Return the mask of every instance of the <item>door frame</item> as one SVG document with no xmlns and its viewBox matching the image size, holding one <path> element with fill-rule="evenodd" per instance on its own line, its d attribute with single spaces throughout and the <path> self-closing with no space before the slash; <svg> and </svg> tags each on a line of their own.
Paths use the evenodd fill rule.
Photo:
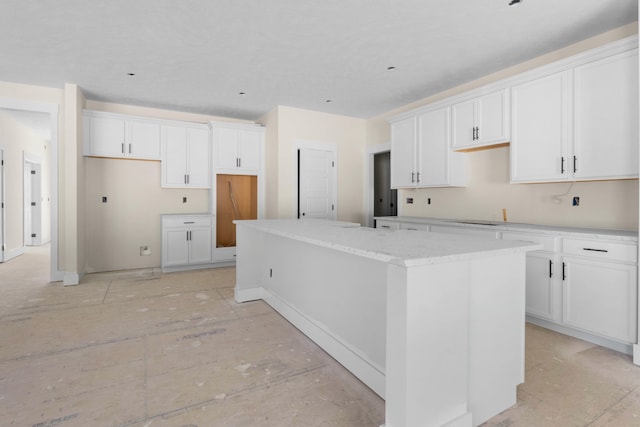
<svg viewBox="0 0 640 427">
<path fill-rule="evenodd" d="M 373 207 L 374 193 L 374 158 L 375 154 L 392 151 L 390 142 L 385 143 L 367 146 L 365 154 L 365 167 L 363 168 L 365 176 L 363 180 L 364 184 L 364 210 L 365 222 L 364 226 L 369 227 L 374 227 L 374 222 L 373 215 L 374 211 Z"/>
<path fill-rule="evenodd" d="M 292 156 L 293 174 L 295 184 L 292 189 L 292 198 L 293 202 L 292 211 L 293 218 L 298 218 L 299 190 L 299 177 L 298 173 L 299 163 L 299 159 L 298 154 L 300 150 L 307 149 L 311 149 L 331 152 L 336 166 L 332 168 L 333 174 L 332 178 L 333 182 L 333 203 L 335 207 L 332 215 L 334 220 L 337 220 L 339 207 L 338 204 L 338 184 L 337 180 L 338 160 L 338 151 L 337 144 L 329 142 L 306 140 L 297 140 L 293 142 Z"/>
<path fill-rule="evenodd" d="M 50 159 L 49 171 L 50 175 L 50 196 L 51 200 L 50 207 L 50 280 L 53 282 L 58 281 L 62 281 L 64 277 L 64 272 L 59 269 L 58 265 L 59 253 L 58 242 L 59 238 L 58 215 L 58 197 L 59 193 L 58 164 L 59 146 L 58 142 L 59 116 L 59 104 L 54 103 L 40 102 L 4 98 L 0 98 L 0 108 L 18 110 L 46 113 L 50 115 L 50 125 L 51 135 L 49 155 Z"/>
<path fill-rule="evenodd" d="M 4 162 L 4 151 L 5 149 L 3 145 L 0 145 L 0 204 L 2 204 L 0 208 L 0 263 L 5 261 L 4 253 L 5 235 L 5 211 L 4 207 L 5 197 L 5 170 L 3 160 Z"/>
<path fill-rule="evenodd" d="M 32 182 L 27 183 L 25 180 L 23 183 L 23 202 L 24 206 L 23 213 L 23 246 L 38 246 L 42 244 L 42 238 L 41 234 L 33 241 L 31 241 L 31 245 L 27 244 L 28 239 L 32 239 L 27 233 L 27 214 L 26 207 L 27 189 L 29 189 L 29 193 L 28 198 L 31 199 L 33 192 L 33 187 Z M 23 174 L 26 180 L 26 170 L 28 166 L 30 171 L 35 165 L 40 173 L 42 169 L 42 159 L 37 155 L 23 151 Z M 33 225 L 33 215 L 29 215 L 31 224 L 29 225 L 31 233 L 33 231 L 32 227 Z M 38 205 L 41 210 L 42 206 L 41 201 L 37 201 Z M 38 174 L 40 181 L 42 177 Z M 41 229 L 41 224 L 39 228 Z"/>
</svg>

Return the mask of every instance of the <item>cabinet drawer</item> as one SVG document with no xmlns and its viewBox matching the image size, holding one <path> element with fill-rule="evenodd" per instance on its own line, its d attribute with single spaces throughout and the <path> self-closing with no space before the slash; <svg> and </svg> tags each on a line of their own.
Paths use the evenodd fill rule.
<svg viewBox="0 0 640 427">
<path fill-rule="evenodd" d="M 565 254 L 569 254 L 592 257 L 600 259 L 621 261 L 637 263 L 637 246 L 634 244 L 626 244 L 614 242 L 576 239 L 572 239 L 564 238 L 562 245 L 562 250 Z"/>
<path fill-rule="evenodd" d="M 399 230 L 400 228 L 400 223 L 391 221 L 377 220 L 376 221 L 376 228 L 383 229 Z"/>
<path fill-rule="evenodd" d="M 402 230 L 424 231 L 430 231 L 430 225 L 426 224 L 406 223 L 401 223 L 399 228 Z"/>
<path fill-rule="evenodd" d="M 212 220 L 210 216 L 178 216 L 174 217 L 163 217 L 162 222 L 163 227 L 191 227 L 200 226 L 211 227 L 212 224 Z"/>
<path fill-rule="evenodd" d="M 521 233 L 505 232 L 501 234 L 503 240 L 514 241 L 526 241 L 541 244 L 544 246 L 542 250 L 553 252 L 557 251 L 557 240 L 555 237 L 544 235 L 536 235 L 525 233 Z"/>
</svg>

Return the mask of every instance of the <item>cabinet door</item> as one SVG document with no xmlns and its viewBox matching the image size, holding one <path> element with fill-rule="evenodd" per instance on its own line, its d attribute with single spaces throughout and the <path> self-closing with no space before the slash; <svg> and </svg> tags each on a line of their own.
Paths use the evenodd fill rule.
<svg viewBox="0 0 640 427">
<path fill-rule="evenodd" d="M 186 128 L 179 126 L 164 125 L 162 129 L 163 133 L 162 152 L 162 187 L 174 187 L 181 188 L 186 186 L 187 162 L 187 135 Z"/>
<path fill-rule="evenodd" d="M 508 92 L 506 89 L 486 95 L 478 99 L 477 106 L 477 122 L 476 145 L 481 144 L 485 144 L 507 142 L 509 138 L 508 107 Z"/>
<path fill-rule="evenodd" d="M 636 343 L 637 301 L 637 281 L 636 266 L 597 261 L 590 259 L 563 257 L 563 321 L 568 325 L 612 339 L 628 343 Z"/>
<path fill-rule="evenodd" d="M 145 121 L 126 120 L 127 141 L 125 157 L 155 160 L 160 160 L 161 156 L 161 128 L 160 123 L 156 123 Z"/>
<path fill-rule="evenodd" d="M 218 169 L 237 169 L 238 165 L 238 152 L 237 148 L 238 142 L 238 130 L 221 127 L 215 129 L 216 137 L 216 153 L 215 162 Z"/>
<path fill-rule="evenodd" d="M 249 172 L 254 171 L 256 172 L 260 170 L 261 133 L 259 132 L 248 130 L 238 130 L 238 143 L 237 147 L 238 157 L 238 166 L 241 170 Z"/>
<path fill-rule="evenodd" d="M 531 182 L 560 181 L 568 179 L 567 167 L 568 115 L 568 72 L 561 72 L 513 87 L 511 97 L 512 107 L 511 148 L 511 182 Z"/>
<path fill-rule="evenodd" d="M 210 151 L 209 134 L 208 129 L 192 128 L 188 128 L 187 131 L 188 140 L 187 149 L 188 164 L 187 169 L 187 186 L 195 188 L 210 188 Z"/>
<path fill-rule="evenodd" d="M 554 255 L 536 251 L 527 254 L 526 267 L 526 314 L 540 318 L 555 321 L 555 298 Z"/>
<path fill-rule="evenodd" d="M 190 231 L 190 249 L 189 264 L 197 264 L 210 263 L 212 260 L 212 244 L 211 227 L 203 227 L 201 228 L 192 228 Z"/>
<path fill-rule="evenodd" d="M 631 178 L 638 177 L 638 50 L 636 49 L 590 63 L 576 68 L 574 77 L 575 97 L 574 115 L 575 121 L 574 141 L 575 169 L 574 178 L 579 179 Z"/>
<path fill-rule="evenodd" d="M 415 151 L 419 152 L 416 182 L 418 186 L 430 186 L 445 185 L 449 184 L 449 139 L 450 133 L 449 108 L 445 108 L 435 111 L 423 114 L 418 117 L 418 149 Z"/>
<path fill-rule="evenodd" d="M 416 117 L 411 117 L 391 124 L 391 156 L 390 165 L 391 173 L 390 182 L 391 188 L 406 188 L 415 186 L 416 164 L 415 152 L 416 138 Z"/>
<path fill-rule="evenodd" d="M 451 107 L 452 125 L 452 144 L 453 148 L 457 148 L 474 145 L 476 143 L 475 138 L 475 132 L 474 127 L 476 126 L 475 111 L 475 99 L 461 103 L 455 104 Z"/>
<path fill-rule="evenodd" d="M 177 228 L 175 229 L 164 229 L 164 251 L 163 255 L 165 258 L 164 266 L 172 266 L 185 265 L 189 263 L 189 252 L 188 229 Z"/>
<path fill-rule="evenodd" d="M 125 122 L 123 119 L 108 117 L 90 117 L 89 147 L 89 155 L 95 156 L 116 157 L 123 157 L 125 152 Z"/>
</svg>

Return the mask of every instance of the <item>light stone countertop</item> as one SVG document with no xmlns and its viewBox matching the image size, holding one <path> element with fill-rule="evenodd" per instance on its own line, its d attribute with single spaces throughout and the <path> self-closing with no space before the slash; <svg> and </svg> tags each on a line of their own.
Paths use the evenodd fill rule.
<svg viewBox="0 0 640 427">
<path fill-rule="evenodd" d="M 357 223 L 353 223 L 305 219 L 306 220 L 283 219 L 273 220 L 233 221 L 238 227 L 247 226 L 258 230 L 331 249 L 406 267 L 468 260 L 488 256 L 541 249 L 542 245 L 518 241 L 506 241 L 443 233 L 419 233 L 402 230 L 385 230 L 362 227 Z"/>
<path fill-rule="evenodd" d="M 593 228 L 573 227 L 555 226 L 507 222 L 478 221 L 491 223 L 493 225 L 483 224 L 473 224 L 474 220 L 418 217 L 402 216 L 385 216 L 383 217 L 375 217 L 376 220 L 421 224 L 427 224 L 479 229 L 500 232 L 506 231 L 545 234 L 562 237 L 566 237 L 620 240 L 634 242 L 638 241 L 638 231 Z"/>
</svg>

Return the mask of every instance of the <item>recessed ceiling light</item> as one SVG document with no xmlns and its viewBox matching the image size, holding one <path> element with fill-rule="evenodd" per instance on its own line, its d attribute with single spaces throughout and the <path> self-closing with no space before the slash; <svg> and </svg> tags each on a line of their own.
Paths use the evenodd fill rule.
<svg viewBox="0 0 640 427">
<path fill-rule="evenodd" d="M 246 92 L 241 92 L 243 91 L 239 92 L 239 96 L 240 94 L 241 96 L 246 94 Z"/>
<path fill-rule="evenodd" d="M 389 66 L 388 65 L 387 70 L 394 70 L 397 68 L 394 66 Z"/>
<path fill-rule="evenodd" d="M 129 76 L 135 76 L 135 73 L 132 73 L 130 72 L 126 74 Z"/>
<path fill-rule="evenodd" d="M 508 4 L 508 6 L 517 6 L 521 4 L 523 0 L 510 0 Z"/>
<path fill-rule="evenodd" d="M 329 103 L 333 102 L 332 101 L 331 99 L 328 99 L 324 102 Z"/>
</svg>

